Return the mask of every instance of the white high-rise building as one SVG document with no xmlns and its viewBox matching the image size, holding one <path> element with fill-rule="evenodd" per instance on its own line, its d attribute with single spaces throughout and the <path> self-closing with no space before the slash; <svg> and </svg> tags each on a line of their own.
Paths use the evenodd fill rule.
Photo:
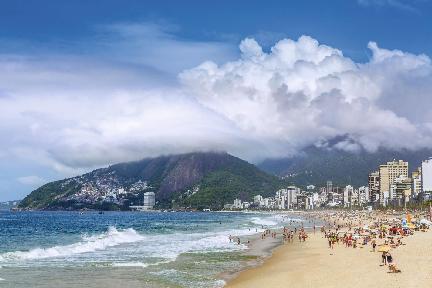
<svg viewBox="0 0 432 288">
<path fill-rule="evenodd" d="M 354 191 L 353 186 L 349 185 L 348 185 L 344 188 L 343 197 L 343 201 L 344 207 L 349 207 L 351 203 L 351 196 L 352 196 Z"/>
<path fill-rule="evenodd" d="M 146 211 L 147 210 L 153 209 L 155 204 L 155 193 L 153 192 L 146 192 L 145 194 L 144 192 L 143 207 Z"/>
<path fill-rule="evenodd" d="M 360 186 L 358 190 L 359 194 L 359 205 L 362 206 L 366 204 L 370 201 L 369 188 L 365 186 Z"/>
<path fill-rule="evenodd" d="M 236 209 L 241 209 L 243 208 L 242 201 L 239 199 L 235 199 L 233 204 L 233 208 Z"/>
<path fill-rule="evenodd" d="M 263 197 L 261 195 L 258 195 L 254 196 L 254 204 L 261 206 L 262 206 L 263 202 Z"/>
<path fill-rule="evenodd" d="M 419 167 L 414 171 L 412 173 L 412 192 L 414 197 L 416 198 L 422 191 L 421 171 L 421 167 Z"/>
<path fill-rule="evenodd" d="M 287 196 L 286 203 L 287 203 L 286 208 L 289 209 L 293 209 L 297 202 L 297 195 L 300 194 L 300 189 L 294 186 L 290 186 L 286 188 L 287 192 Z"/>
<path fill-rule="evenodd" d="M 421 171 L 422 191 L 424 194 L 429 195 L 432 193 L 432 157 L 422 162 Z"/>
</svg>

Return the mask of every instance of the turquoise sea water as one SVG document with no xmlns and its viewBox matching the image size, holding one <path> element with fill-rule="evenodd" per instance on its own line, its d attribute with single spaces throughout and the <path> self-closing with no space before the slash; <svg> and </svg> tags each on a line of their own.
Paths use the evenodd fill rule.
<svg viewBox="0 0 432 288">
<path fill-rule="evenodd" d="M 95 212 L 25 212 L 0 212 L 0 287 L 221 287 L 224 283 L 219 276 L 220 272 L 237 270 L 241 262 L 249 257 L 244 255 L 246 245 L 229 242 L 229 235 L 239 236 L 241 241 L 265 228 L 282 227 L 289 217 L 275 214 L 251 213 L 198 213 L 176 212 L 171 213 L 109 212 L 102 214 Z"/>
</svg>

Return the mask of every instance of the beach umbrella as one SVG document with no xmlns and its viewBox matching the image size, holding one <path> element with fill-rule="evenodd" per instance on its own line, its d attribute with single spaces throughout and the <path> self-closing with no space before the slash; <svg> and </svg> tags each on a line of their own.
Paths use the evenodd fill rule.
<svg viewBox="0 0 432 288">
<path fill-rule="evenodd" d="M 391 248 L 389 245 L 383 245 L 378 248 L 378 252 L 389 252 Z"/>
<path fill-rule="evenodd" d="M 410 213 L 407 213 L 407 221 L 410 223 L 412 221 L 412 217 Z"/>
<path fill-rule="evenodd" d="M 421 219 L 420 222 L 420 224 L 425 224 L 423 225 L 431 226 L 432 224 L 432 222 L 426 219 Z"/>
</svg>

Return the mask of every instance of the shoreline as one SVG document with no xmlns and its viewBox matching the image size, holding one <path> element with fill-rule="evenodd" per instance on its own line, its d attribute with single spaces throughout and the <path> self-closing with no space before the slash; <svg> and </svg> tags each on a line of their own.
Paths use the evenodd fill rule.
<svg viewBox="0 0 432 288">
<path fill-rule="evenodd" d="M 270 259 L 271 259 L 274 253 L 281 249 L 296 249 L 301 243 L 298 241 L 296 233 L 292 242 L 285 242 L 283 238 L 283 228 L 270 229 L 270 230 L 277 233 L 276 237 L 274 238 L 261 239 L 261 233 L 257 233 L 249 236 L 250 244 L 248 244 L 248 249 L 241 254 L 248 256 L 255 256 L 255 259 L 247 260 L 241 263 L 239 268 L 234 271 L 225 271 L 216 276 L 218 278 L 225 282 L 224 288 L 226 287 L 243 273 L 251 269 L 259 268 L 263 265 Z M 299 211 L 284 211 L 283 213 L 275 212 L 269 212 L 265 211 L 264 214 L 271 214 L 289 216 L 293 216 L 292 219 L 301 219 L 301 223 L 306 224 L 307 221 L 319 222 L 316 226 L 318 234 L 318 228 L 322 227 L 324 222 L 322 219 L 313 216 L 309 218 L 305 217 L 305 213 L 299 213 Z M 309 233 L 307 235 L 313 234 L 313 227 L 305 226 L 304 230 Z M 296 227 L 298 230 L 302 225 L 295 225 L 290 228 Z"/>
<path fill-rule="evenodd" d="M 341 242 L 332 249 L 328 248 L 327 241 L 321 232 L 311 233 L 306 242 L 298 242 L 295 238 L 294 245 L 281 245 L 275 248 L 270 257 L 265 258 L 262 264 L 242 270 L 234 278 L 229 280 L 224 287 L 230 288 L 279 287 L 336 287 L 342 285 L 349 287 L 419 287 L 430 287 L 432 279 L 432 253 L 427 253 L 432 250 L 432 232 L 429 228 L 426 232 L 417 232 L 413 235 L 403 239 L 404 245 L 392 251 L 397 266 L 403 273 L 388 273 L 388 266 L 380 266 L 381 260 L 381 253 L 373 252 L 370 245 L 357 247 L 357 249 L 347 248 Z M 378 212 L 375 216 L 384 218 L 388 215 L 383 215 Z M 348 218 L 345 223 L 352 220 Z"/>
<path fill-rule="evenodd" d="M 274 251 L 284 244 L 282 240 L 279 235 L 276 239 L 272 239 L 269 241 L 262 241 L 260 237 L 260 233 L 255 234 L 250 236 L 250 242 L 248 249 L 243 252 L 242 255 L 247 256 L 255 257 L 255 258 L 247 260 L 242 261 L 239 268 L 234 271 L 225 271 L 216 276 L 217 278 L 222 280 L 226 283 L 228 283 L 237 277 L 242 272 L 262 265 L 267 259 L 271 257 Z"/>
</svg>

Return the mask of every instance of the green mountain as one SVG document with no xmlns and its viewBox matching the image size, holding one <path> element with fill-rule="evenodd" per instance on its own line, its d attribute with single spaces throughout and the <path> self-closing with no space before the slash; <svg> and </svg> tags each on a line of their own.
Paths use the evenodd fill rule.
<svg viewBox="0 0 432 288">
<path fill-rule="evenodd" d="M 297 185 L 303 186 L 311 184 L 324 186 L 327 180 L 332 180 L 334 185 L 344 186 L 348 184 L 356 186 L 367 185 L 368 177 L 368 173 L 377 169 L 380 164 L 385 163 L 394 159 L 408 161 L 410 172 L 421 165 L 421 161 L 427 159 L 432 156 L 432 149 L 424 149 L 415 151 L 407 150 L 394 151 L 390 150 L 382 149 L 372 153 L 365 151 L 359 151 L 355 153 L 334 149 L 322 149 L 314 147 L 310 147 L 297 156 L 291 158 L 275 159 L 268 159 L 259 164 L 258 167 L 267 172 L 282 176 L 287 180 Z"/>
<path fill-rule="evenodd" d="M 236 197 L 246 201 L 258 194 L 269 196 L 282 186 L 282 180 L 275 176 L 266 173 L 249 163 L 226 153 L 208 152 L 210 153 L 193 153 L 144 159 L 140 161 L 117 164 L 76 177 L 49 183 L 33 191 L 21 202 L 19 207 L 25 209 L 80 209 L 84 208 L 103 209 L 126 209 L 131 205 L 141 205 L 143 192 L 152 191 L 156 194 L 157 206 L 161 208 L 182 207 L 220 209 L 227 203 L 231 203 Z"/>
</svg>

